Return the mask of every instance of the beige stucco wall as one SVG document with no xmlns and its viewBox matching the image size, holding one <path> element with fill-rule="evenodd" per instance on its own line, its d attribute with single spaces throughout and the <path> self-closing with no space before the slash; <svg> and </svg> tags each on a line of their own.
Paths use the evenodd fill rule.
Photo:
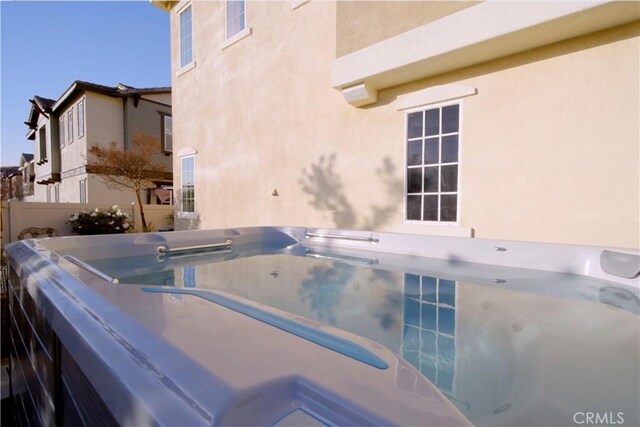
<svg viewBox="0 0 640 427">
<path fill-rule="evenodd" d="M 341 1 L 337 3 L 336 18 L 336 57 L 343 56 L 414 28 L 420 26 L 479 3 L 468 1 L 413 1 L 409 2 L 393 1 Z"/>
<path fill-rule="evenodd" d="M 476 237 L 634 247 L 638 247 L 639 177 L 638 27 L 637 23 L 380 92 L 377 104 L 358 109 L 347 104 L 340 93 L 331 88 L 331 65 L 336 53 L 336 4 L 312 1 L 293 11 L 287 2 L 248 2 L 247 23 L 253 34 L 224 49 L 224 4 L 200 2 L 193 3 L 194 53 L 195 67 L 183 73 L 178 70 L 177 6 L 172 12 L 173 113 L 175 154 L 187 147 L 196 148 L 196 207 L 200 220 L 182 226 L 206 228 L 259 225 L 291 225 L 392 230 L 404 225 L 404 114 L 393 106 L 398 97 L 429 87 L 452 83 L 477 87 L 477 95 L 463 99 L 460 226 L 474 229 Z M 174 158 L 176 189 L 180 181 L 180 158 Z"/>
</svg>

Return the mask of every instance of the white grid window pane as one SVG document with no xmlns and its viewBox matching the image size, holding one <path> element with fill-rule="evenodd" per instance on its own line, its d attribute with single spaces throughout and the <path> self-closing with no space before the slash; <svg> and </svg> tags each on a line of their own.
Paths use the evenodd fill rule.
<svg viewBox="0 0 640 427">
<path fill-rule="evenodd" d="M 164 150 L 167 151 L 172 151 L 172 116 L 164 116 L 164 136 L 163 134 L 164 142 Z"/>
<path fill-rule="evenodd" d="M 406 220 L 415 221 L 454 222 L 458 221 L 459 162 L 460 109 L 460 103 L 407 114 L 407 135 L 405 207 Z"/>
<path fill-rule="evenodd" d="M 184 157 L 181 162 L 182 169 L 181 172 L 182 184 L 181 182 L 182 190 L 182 212 L 195 212 L 195 164 L 194 157 Z"/>
<path fill-rule="evenodd" d="M 84 121 L 85 117 L 84 104 L 84 100 L 82 100 L 78 105 L 77 109 L 78 125 L 78 137 L 83 137 L 84 135 Z"/>
<path fill-rule="evenodd" d="M 188 6 L 184 11 L 180 13 L 180 66 L 183 67 L 190 64 L 193 60 L 192 49 L 192 13 L 191 6 Z"/>
<path fill-rule="evenodd" d="M 226 3 L 227 34 L 227 38 L 232 37 L 240 32 L 245 29 L 245 0 L 227 0 Z"/>
</svg>

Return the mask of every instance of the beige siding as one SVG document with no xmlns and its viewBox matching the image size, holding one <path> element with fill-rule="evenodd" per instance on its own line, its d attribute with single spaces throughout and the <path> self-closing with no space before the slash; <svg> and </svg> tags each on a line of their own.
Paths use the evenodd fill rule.
<svg viewBox="0 0 640 427">
<path fill-rule="evenodd" d="M 337 3 L 336 20 L 336 56 L 338 57 L 348 54 L 386 39 L 474 5 L 480 2 L 462 1 L 414 1 L 410 2 L 392 1 L 341 1 Z M 452 29 L 452 31 L 464 31 L 464 29 Z"/>
<path fill-rule="evenodd" d="M 162 116 L 160 113 L 171 115 L 171 107 L 160 104 L 143 99 L 140 99 L 136 107 L 133 98 L 128 98 L 125 110 L 125 121 L 126 125 L 125 132 L 125 137 L 127 141 L 127 146 L 131 147 L 134 139 L 137 133 L 142 133 L 153 136 L 160 143 L 162 142 L 161 125 Z M 155 161 L 164 164 L 167 172 L 171 172 L 172 165 L 171 156 L 166 156 L 163 152 L 155 156 Z"/>
</svg>

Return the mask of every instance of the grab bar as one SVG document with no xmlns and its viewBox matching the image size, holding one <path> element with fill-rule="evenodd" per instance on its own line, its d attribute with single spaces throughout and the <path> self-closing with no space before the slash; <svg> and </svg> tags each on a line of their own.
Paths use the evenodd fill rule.
<svg viewBox="0 0 640 427">
<path fill-rule="evenodd" d="M 305 256 L 311 257 L 313 258 L 334 261 L 349 263 L 355 263 L 362 264 L 370 266 L 375 265 L 379 263 L 378 259 L 374 259 L 355 257 L 351 256 L 335 255 L 326 255 L 322 254 L 309 250 L 305 251 Z"/>
<path fill-rule="evenodd" d="M 227 248 L 232 245 L 233 239 L 226 239 L 224 242 L 208 244 L 197 245 L 178 247 L 180 248 L 171 249 L 164 245 L 161 245 L 156 248 L 156 253 L 159 255 L 177 253 L 189 251 L 210 249 Z"/>
<path fill-rule="evenodd" d="M 71 255 L 65 255 L 64 258 L 76 265 L 91 273 L 100 278 L 111 283 L 118 283 L 118 279 L 110 276 L 100 271 Z"/>
<path fill-rule="evenodd" d="M 333 234 L 329 234 L 315 233 L 307 231 L 305 233 L 305 238 L 309 239 L 310 238 L 318 238 L 333 239 L 342 240 L 359 241 L 363 241 L 371 243 L 378 243 L 379 239 L 371 236 L 367 237 L 361 236 L 349 236 Z"/>
</svg>

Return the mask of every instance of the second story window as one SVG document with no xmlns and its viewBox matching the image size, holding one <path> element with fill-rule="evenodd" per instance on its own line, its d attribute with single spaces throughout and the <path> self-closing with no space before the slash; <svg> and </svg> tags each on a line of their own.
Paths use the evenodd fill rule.
<svg viewBox="0 0 640 427">
<path fill-rule="evenodd" d="M 226 38 L 228 39 L 244 30 L 246 26 L 245 0 L 226 0 Z"/>
<path fill-rule="evenodd" d="M 161 114 L 162 121 L 161 125 L 162 131 L 161 129 L 162 137 L 162 150 L 168 153 L 173 151 L 172 142 L 172 116 Z"/>
<path fill-rule="evenodd" d="M 40 161 L 43 161 L 47 159 L 47 148 L 46 131 L 46 127 L 44 126 L 39 129 L 39 133 L 38 137 L 39 141 L 39 147 Z"/>
<path fill-rule="evenodd" d="M 66 140 L 65 139 L 65 119 L 63 115 L 59 120 L 59 130 L 58 128 L 59 134 L 59 142 L 60 148 L 64 148 Z"/>
<path fill-rule="evenodd" d="M 77 107 L 77 111 L 78 131 L 78 137 L 80 138 L 84 136 L 85 123 L 85 102 L 84 98 L 78 103 Z"/>
<path fill-rule="evenodd" d="M 193 61 L 192 38 L 192 6 L 188 5 L 179 15 L 179 21 L 180 65 L 180 69 L 192 63 Z"/>
<path fill-rule="evenodd" d="M 67 141 L 68 143 L 72 143 L 74 138 L 73 131 L 73 108 L 72 108 L 68 111 L 67 116 Z"/>
<path fill-rule="evenodd" d="M 60 186 L 59 184 L 55 184 L 54 187 L 54 201 L 57 203 L 61 202 L 60 201 Z"/>
</svg>

